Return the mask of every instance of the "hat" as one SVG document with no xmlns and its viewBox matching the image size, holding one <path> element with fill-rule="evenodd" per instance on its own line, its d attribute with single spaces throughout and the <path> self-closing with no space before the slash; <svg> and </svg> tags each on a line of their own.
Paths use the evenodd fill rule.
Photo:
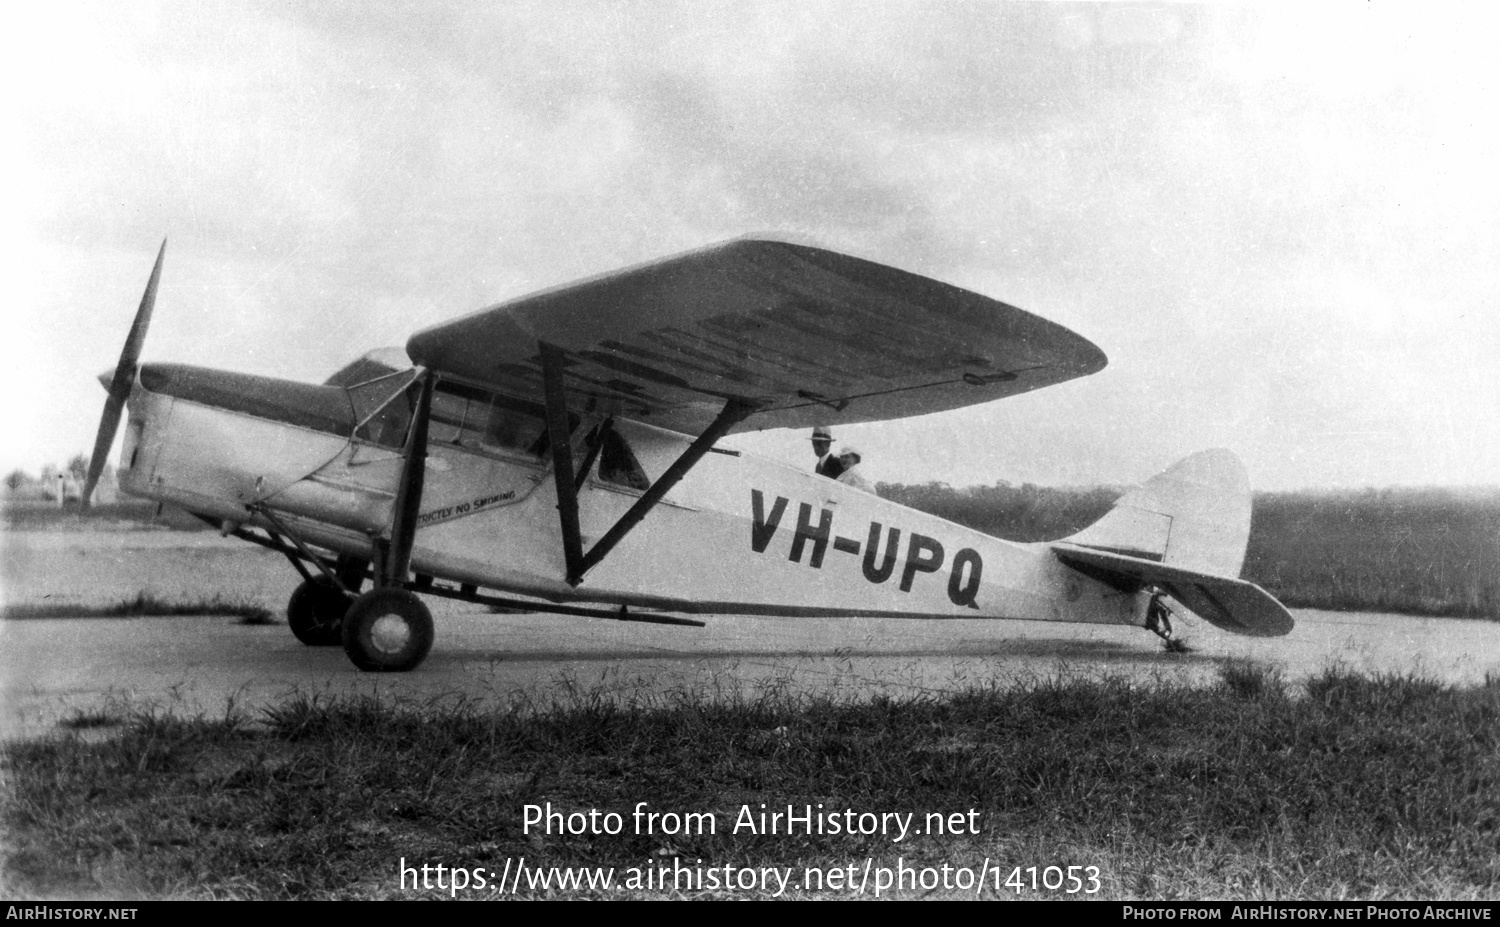
<svg viewBox="0 0 1500 927">
<path fill-rule="evenodd" d="M 830 429 L 824 426 L 818 426 L 813 429 L 812 436 L 813 440 L 834 440 Z"/>
<path fill-rule="evenodd" d="M 841 457 L 851 454 L 862 459 L 863 455 L 857 447 L 849 444 L 845 444 L 840 446 L 835 456 Z"/>
</svg>

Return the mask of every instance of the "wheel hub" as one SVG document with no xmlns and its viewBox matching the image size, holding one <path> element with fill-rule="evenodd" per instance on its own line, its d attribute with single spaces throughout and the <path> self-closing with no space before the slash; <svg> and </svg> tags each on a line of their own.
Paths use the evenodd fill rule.
<svg viewBox="0 0 1500 927">
<path fill-rule="evenodd" d="M 411 637 L 411 631 L 407 623 L 403 618 L 393 615 L 385 615 L 376 620 L 370 630 L 370 640 L 373 647 L 381 652 L 389 654 L 399 653 L 408 643 Z"/>
</svg>

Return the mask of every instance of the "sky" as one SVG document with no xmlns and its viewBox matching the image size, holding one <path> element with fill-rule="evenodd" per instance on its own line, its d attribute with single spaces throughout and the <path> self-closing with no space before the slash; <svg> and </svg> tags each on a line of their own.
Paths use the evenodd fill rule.
<svg viewBox="0 0 1500 927">
<path fill-rule="evenodd" d="M 977 408 L 842 429 L 878 481 L 1128 485 L 1203 447 L 1228 447 L 1244 459 L 1256 489 L 1500 484 L 1500 161 L 1495 128 L 1497 12 L 1484 5 L 1233 5 L 910 2 L 740 3 L 44 3 L 11 9 L 5 57 L 11 188 L 0 226 L 8 283 L 3 468 L 35 471 L 90 448 L 105 395 L 95 377 L 114 365 L 163 236 L 170 241 L 145 357 L 316 381 L 372 347 L 403 344 L 412 331 L 535 290 L 749 233 L 791 237 L 955 283 L 1068 326 L 1103 348 L 1110 366 L 1094 376 Z M 811 467 L 807 435 L 782 431 L 730 438 L 732 444 Z"/>
</svg>

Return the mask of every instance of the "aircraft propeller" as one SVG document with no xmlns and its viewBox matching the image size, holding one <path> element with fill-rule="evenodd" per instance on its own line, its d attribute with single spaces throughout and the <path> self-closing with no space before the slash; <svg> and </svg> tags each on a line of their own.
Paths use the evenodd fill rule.
<svg viewBox="0 0 1500 927">
<path fill-rule="evenodd" d="M 81 509 L 87 509 L 113 443 L 126 401 L 131 391 L 153 308 L 166 245 L 164 239 L 133 323 L 108 386 L 108 394 L 96 438 L 80 502 Z"/>
</svg>

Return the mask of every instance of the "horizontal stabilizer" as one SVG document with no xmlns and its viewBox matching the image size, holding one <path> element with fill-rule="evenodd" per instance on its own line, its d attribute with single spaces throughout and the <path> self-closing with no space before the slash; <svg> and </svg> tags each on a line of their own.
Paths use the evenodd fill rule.
<svg viewBox="0 0 1500 927">
<path fill-rule="evenodd" d="M 1282 636 L 1293 630 L 1294 621 L 1287 609 L 1273 596 L 1253 583 L 1144 559 L 1070 545 L 1064 542 L 1053 545 L 1052 550 L 1062 562 L 1094 578 L 1120 585 L 1133 586 L 1156 585 L 1200 617 L 1225 630 L 1251 636 Z"/>
</svg>

